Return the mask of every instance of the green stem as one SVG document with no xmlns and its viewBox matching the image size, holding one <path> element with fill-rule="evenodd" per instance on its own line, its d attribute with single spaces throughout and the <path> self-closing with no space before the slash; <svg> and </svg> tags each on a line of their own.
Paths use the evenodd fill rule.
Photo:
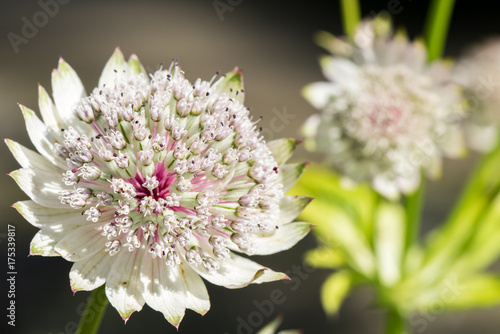
<svg viewBox="0 0 500 334">
<path fill-rule="evenodd" d="M 452 222 L 456 220 L 461 213 L 461 209 L 470 201 L 482 195 L 487 194 L 489 189 L 493 189 L 496 184 L 485 175 L 489 171 L 499 162 L 500 150 L 500 142 L 493 150 L 483 155 L 475 167 L 471 175 L 468 179 L 466 184 L 447 221 Z"/>
<path fill-rule="evenodd" d="M 499 191 L 500 185 L 500 176 L 497 170 L 500 163 L 500 139 L 494 150 L 484 155 L 475 168 L 472 174 L 468 179 L 466 185 L 462 191 L 460 196 L 453 209 L 439 233 L 428 246 L 427 249 L 428 258 L 425 260 L 428 264 L 431 260 L 436 261 L 436 258 L 451 261 L 457 254 L 462 246 L 463 242 L 469 238 L 470 232 L 464 233 L 468 229 L 475 233 L 475 222 L 485 211 Z M 444 264 L 438 261 L 439 267 Z M 455 241 L 450 244 L 449 240 Z"/>
<path fill-rule="evenodd" d="M 439 58 L 442 56 L 444 48 L 455 1 L 456 0 L 433 0 L 428 13 L 425 28 L 425 39 L 428 51 L 428 60 L 431 61 Z"/>
<path fill-rule="evenodd" d="M 94 290 L 89 298 L 85 309 L 80 321 L 76 334 L 95 334 L 98 330 L 101 323 L 102 318 L 106 310 L 108 304 L 108 300 L 105 294 L 105 289 L 103 284 L 102 286 Z"/>
<path fill-rule="evenodd" d="M 407 328 L 407 322 L 405 318 L 397 311 L 393 309 L 390 309 L 386 312 L 388 312 L 387 316 L 386 329 L 385 333 L 388 334 L 410 334 L 410 333 Z"/>
<path fill-rule="evenodd" d="M 420 229 L 421 218 L 423 201 L 424 197 L 426 180 L 424 175 L 422 175 L 420 185 L 418 189 L 412 194 L 408 195 L 405 199 L 404 204 L 406 213 L 406 217 L 407 225 L 406 223 L 405 241 L 404 245 L 406 250 L 417 240 Z"/>
<path fill-rule="evenodd" d="M 347 36 L 352 39 L 354 36 L 356 28 L 360 20 L 360 15 L 361 17 L 360 11 L 359 0 L 341 0 L 341 5 L 344 31 Z"/>
</svg>

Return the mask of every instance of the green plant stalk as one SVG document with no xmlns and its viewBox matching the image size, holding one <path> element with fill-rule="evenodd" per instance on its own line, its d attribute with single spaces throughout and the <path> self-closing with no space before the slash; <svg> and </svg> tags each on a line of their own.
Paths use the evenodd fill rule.
<svg viewBox="0 0 500 334">
<path fill-rule="evenodd" d="M 445 43 L 454 3 L 454 0 L 433 0 L 428 12 L 425 29 L 425 41 L 428 47 L 428 62 L 441 57 Z M 407 224 L 405 239 L 405 251 L 416 241 L 420 229 L 422 208 L 425 189 L 425 175 L 421 174 L 421 183 L 416 192 L 406 197 L 404 205 L 405 205 Z"/>
<path fill-rule="evenodd" d="M 356 28 L 360 20 L 360 15 L 361 17 L 360 11 L 359 0 L 341 0 L 341 5 L 343 21 L 343 26 L 345 34 L 351 39 L 353 39 Z"/>
<path fill-rule="evenodd" d="M 445 45 L 455 0 L 433 0 L 429 9 L 425 27 L 425 38 L 428 54 L 428 60 L 432 61 L 441 57 L 443 53 Z"/>
<path fill-rule="evenodd" d="M 418 188 L 414 193 L 407 196 L 404 201 L 404 205 L 406 214 L 406 221 L 405 244 L 405 253 L 411 245 L 416 241 L 417 241 L 420 228 L 422 209 L 425 191 L 425 186 L 426 182 L 425 175 L 422 174 L 420 186 Z M 403 259 L 404 262 L 404 256 Z"/>
<path fill-rule="evenodd" d="M 388 309 L 388 311 L 386 323 L 386 329 L 385 333 L 388 334 L 411 334 L 408 330 L 406 321 L 405 317 L 400 314 L 397 310 L 392 309 Z"/>
<path fill-rule="evenodd" d="M 494 149 L 481 157 L 481 159 L 475 168 L 471 177 L 469 177 L 466 185 L 448 220 L 451 222 L 455 221 L 461 213 L 461 208 L 477 196 L 487 193 L 487 188 L 491 188 L 493 186 L 490 179 L 489 181 L 486 174 L 485 176 L 485 171 L 492 168 L 500 162 L 500 140 Z"/>
<path fill-rule="evenodd" d="M 89 298 L 85 309 L 82 315 L 76 334 L 93 334 L 97 333 L 108 304 L 108 300 L 105 294 L 105 289 L 103 284 L 102 286 L 94 290 Z"/>
<path fill-rule="evenodd" d="M 444 49 L 445 44 L 455 0 L 433 0 L 428 13 L 425 28 L 425 38 L 428 54 L 428 61 L 432 61 L 441 57 Z M 425 190 L 425 176 L 422 175 L 420 187 L 412 194 L 407 196 L 404 201 L 407 225 L 405 235 L 405 253 L 411 245 L 417 241 L 417 237 L 420 230 L 422 209 Z M 407 334 L 406 323 L 404 316 L 394 310 L 389 310 L 386 334 Z"/>
<path fill-rule="evenodd" d="M 454 4 L 454 0 L 433 0 L 430 7 L 426 22 L 425 31 L 425 39 L 428 50 L 428 61 L 432 61 L 442 56 L 445 44 Z M 425 176 L 422 174 L 421 183 L 416 192 L 406 197 L 404 205 L 407 217 L 407 226 L 405 240 L 405 250 L 408 250 L 412 243 L 416 241 L 420 228 L 422 207 L 425 190 Z"/>
<path fill-rule="evenodd" d="M 482 217 L 485 212 L 489 212 L 491 203 L 500 190 L 500 176 L 497 171 L 497 167 L 500 163 L 500 140 L 495 149 L 483 156 L 471 175 L 468 180 L 466 185 L 448 218 L 436 238 L 432 239 L 428 247 L 427 255 L 424 261 L 426 266 L 437 267 L 441 267 L 449 262 L 461 252 L 465 251 L 464 247 L 468 240 L 474 236 L 469 233 L 465 233 L 464 229 L 475 232 L 477 228 L 477 221 Z M 453 243 L 447 242 L 454 239 Z"/>
</svg>

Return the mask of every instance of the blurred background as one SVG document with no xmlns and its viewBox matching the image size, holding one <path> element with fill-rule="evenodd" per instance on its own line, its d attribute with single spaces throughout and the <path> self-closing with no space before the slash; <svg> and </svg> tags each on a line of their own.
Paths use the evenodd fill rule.
<svg viewBox="0 0 500 334">
<path fill-rule="evenodd" d="M 47 15 L 41 14 L 44 5 L 52 0 L 4 2 L 0 12 L 0 65 L 1 137 L 13 139 L 28 147 L 33 147 L 26 133 L 22 116 L 16 104 L 21 103 L 37 111 L 37 81 L 50 91 L 50 74 L 61 55 L 77 72 L 89 92 L 96 85 L 101 71 L 115 47 L 119 46 L 126 56 L 136 53 L 149 72 L 153 71 L 177 57 L 189 80 L 199 78 L 209 79 L 217 71 L 224 73 L 238 65 L 245 73 L 246 104 L 256 116 L 263 116 L 262 126 L 267 140 L 290 136 L 300 138 L 299 127 L 314 110 L 300 95 L 301 88 L 308 83 L 323 80 L 317 58 L 325 52 L 313 43 L 313 34 L 321 29 L 341 35 L 341 21 L 338 1 L 306 1 L 296 2 L 252 0 L 166 1 L 81 1 L 58 0 L 58 8 Z M 250 334 L 279 314 L 284 316 L 283 329 L 300 328 L 306 333 L 377 334 L 383 327 L 383 313 L 377 310 L 370 292 L 362 289 L 350 296 L 336 318 L 326 318 L 319 300 L 320 286 L 329 272 L 323 270 L 305 271 L 302 260 L 304 252 L 317 246 L 313 236 L 309 236 L 290 251 L 266 257 L 257 257 L 257 261 L 276 270 L 291 272 L 291 276 L 298 277 L 293 283 L 276 282 L 264 285 L 255 285 L 239 290 L 230 290 L 207 283 L 213 308 L 203 317 L 188 310 L 178 333 Z M 38 230 L 25 221 L 10 205 L 27 197 L 6 174 L 19 167 L 5 145 L 0 145 L 0 162 L 0 244 L 3 267 L 7 273 L 6 246 L 7 224 L 15 225 L 16 231 L 16 328 L 7 326 L 4 314 L 0 325 L 10 333 L 73 333 L 89 293 L 80 292 L 73 296 L 68 277 L 71 264 L 60 258 L 28 257 L 30 240 Z M 500 32 L 495 2 L 458 1 L 451 25 L 445 56 L 456 56 L 468 46 Z M 453 203 L 477 157 L 472 153 L 466 160 L 446 161 L 442 181 L 428 183 L 424 219 L 424 233 L 441 222 Z M 442 315 L 416 316 L 419 326 L 414 328 L 414 333 L 497 333 L 500 326 L 499 308 Z M 396 26 L 406 26 L 411 37 L 420 36 L 428 5 L 428 1 L 394 0 L 361 1 L 363 15 L 373 15 L 384 10 L 391 13 Z M 141 331 L 171 333 L 177 332 L 160 314 L 145 305 L 143 310 L 133 315 L 125 326 L 115 309 L 109 306 L 99 333 L 136 333 Z M 285 302 L 264 313 L 258 307 L 276 289 L 282 290 Z M 315 157 L 299 148 L 293 159 L 297 161 L 311 160 Z M 2 274 L 2 310 L 7 307 L 6 274 Z M 28 21 L 40 25 L 34 30 L 23 28 Z"/>
</svg>

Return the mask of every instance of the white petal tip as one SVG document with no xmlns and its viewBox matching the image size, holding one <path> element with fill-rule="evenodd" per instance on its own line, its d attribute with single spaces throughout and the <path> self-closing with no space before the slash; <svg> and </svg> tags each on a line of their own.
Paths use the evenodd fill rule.
<svg viewBox="0 0 500 334">
<path fill-rule="evenodd" d="M 129 313 L 123 313 L 119 312 L 121 317 L 124 322 L 124 324 L 126 324 L 130 318 L 131 316 L 131 315 L 135 312 L 133 311 Z"/>
<path fill-rule="evenodd" d="M 179 330 L 179 327 L 182 320 L 182 318 L 178 320 L 170 320 L 167 318 L 166 318 L 169 323 L 177 329 L 175 330 Z"/>
</svg>

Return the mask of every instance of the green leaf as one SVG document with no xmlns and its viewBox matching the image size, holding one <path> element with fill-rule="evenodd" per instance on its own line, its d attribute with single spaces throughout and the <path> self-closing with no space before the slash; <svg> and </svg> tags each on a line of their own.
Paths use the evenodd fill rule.
<svg viewBox="0 0 500 334">
<path fill-rule="evenodd" d="M 331 205 L 331 203 L 323 200 L 314 200 L 299 217 L 316 225 L 313 231 L 319 240 L 327 246 L 334 246 L 341 250 L 347 265 L 360 274 L 369 278 L 373 278 L 375 271 L 375 261 L 368 241 L 359 228 L 343 210 Z"/>
<path fill-rule="evenodd" d="M 383 203 L 378 208 L 376 212 L 374 246 L 380 283 L 386 286 L 390 286 L 396 283 L 401 277 L 402 272 L 401 267 L 404 247 L 405 225 L 405 212 L 401 205 L 393 203 Z"/>
<path fill-rule="evenodd" d="M 427 305 L 422 306 L 422 311 L 431 311 L 436 308 L 450 310 L 462 310 L 474 308 L 482 308 L 491 307 L 500 304 L 500 278 L 496 275 L 485 275 L 475 276 L 462 281 L 460 279 L 456 280 L 449 279 L 444 281 L 436 298 Z"/>
<path fill-rule="evenodd" d="M 344 258 L 341 252 L 338 248 L 332 247 L 324 247 L 311 250 L 306 253 L 305 258 L 306 262 L 311 266 L 319 268 L 323 268 L 334 269 L 339 267 L 345 264 Z"/>
<path fill-rule="evenodd" d="M 352 284 L 352 276 L 346 271 L 340 271 L 329 276 L 323 285 L 321 289 L 321 299 L 323 307 L 325 311 L 328 315 L 335 315 L 338 311 L 342 303 L 349 292 L 351 288 Z"/>
<path fill-rule="evenodd" d="M 368 184 L 355 185 L 349 184 L 341 179 L 337 174 L 327 169 L 311 164 L 301 177 L 297 184 L 290 192 L 292 194 L 297 194 L 309 196 L 317 200 L 323 200 L 329 202 L 333 206 L 344 211 L 363 232 L 368 240 L 372 240 L 373 230 L 373 211 L 379 200 L 379 196 L 370 188 Z"/>
<path fill-rule="evenodd" d="M 257 334 L 275 334 L 277 329 L 281 324 L 283 320 L 281 316 L 278 316 L 278 317 L 257 332 Z M 302 331 L 294 330 L 284 330 L 286 331 L 281 331 L 277 334 L 300 334 L 301 332 Z"/>
<path fill-rule="evenodd" d="M 483 213 L 477 220 L 477 226 L 474 233 L 471 233 L 471 238 L 463 245 L 461 254 L 452 267 L 453 270 L 461 270 L 465 272 L 469 272 L 483 269 L 489 266 L 499 257 L 500 253 L 500 193 L 483 212 Z"/>
<path fill-rule="evenodd" d="M 283 320 L 282 317 L 278 317 L 265 326 L 260 330 L 256 333 L 259 334 L 275 334 L 276 331 L 278 327 L 279 327 Z"/>
<path fill-rule="evenodd" d="M 421 220 L 422 210 L 422 206 L 425 193 L 425 184 L 426 180 L 424 176 L 422 175 L 419 186 L 416 191 L 412 194 L 405 196 L 405 200 L 404 202 L 406 214 L 406 232 L 404 244 L 405 244 L 405 250 L 408 250 L 410 246 L 418 240 L 418 235 L 420 231 Z"/>
<path fill-rule="evenodd" d="M 446 268 L 456 261 L 460 256 L 469 250 L 468 246 L 476 238 L 475 234 L 483 234 L 482 227 L 485 217 L 488 217 L 490 210 L 496 209 L 496 205 L 490 204 L 495 200 L 500 189 L 500 173 L 498 173 L 498 167 L 500 164 L 500 145 L 497 145 L 496 149 L 485 156 L 478 165 L 450 216 L 447 220 L 443 227 L 433 232 L 428 239 L 427 244 L 424 261 L 424 275 L 430 277 L 442 272 L 442 268 Z M 497 253 L 491 253 L 492 257 L 498 257 L 498 250 Z"/>
</svg>

